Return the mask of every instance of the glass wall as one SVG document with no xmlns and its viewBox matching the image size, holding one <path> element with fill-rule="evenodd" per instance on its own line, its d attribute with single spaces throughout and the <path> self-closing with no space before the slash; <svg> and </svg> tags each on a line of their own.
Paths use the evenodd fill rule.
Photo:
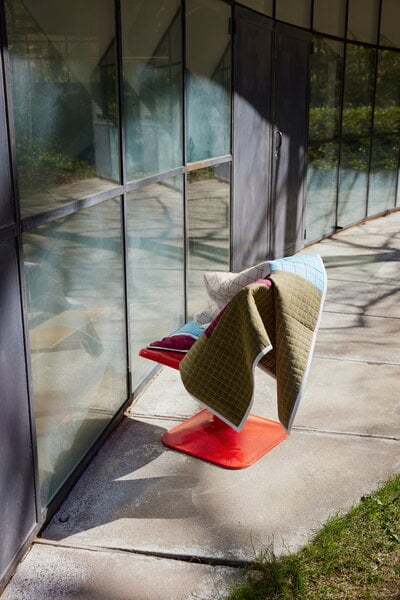
<svg viewBox="0 0 400 600">
<path fill-rule="evenodd" d="M 345 27 L 346 7 L 346 0 L 336 0 L 333 4 L 332 0 L 314 0 L 313 13 L 313 27 L 316 31 L 327 34 L 344 38 Z"/>
<path fill-rule="evenodd" d="M 396 0 L 382 0 L 382 4 L 380 28 L 380 36 L 379 40 L 381 45 L 396 48 L 400 48 L 400 30 L 399 26 L 400 18 L 400 3 Z"/>
<path fill-rule="evenodd" d="M 7 21 L 13 92 L 19 192 L 23 216 L 46 211 L 76 199 L 109 189 L 119 180 L 118 137 L 118 113 L 117 109 L 114 4 L 113 0 L 88 0 L 84 3 L 74 0 L 51 3 L 28 0 L 8 0 L 7 5 Z"/>
<path fill-rule="evenodd" d="M 49 502 L 126 399 L 127 393 L 124 303 L 122 245 L 120 219 L 120 199 L 115 199 L 36 228 L 30 233 L 24 234 L 24 258 L 27 283 L 32 380 L 37 437 L 40 495 L 43 508 Z"/>
<path fill-rule="evenodd" d="M 182 81 L 182 53 L 181 12 L 179 0 L 166 0 L 155 2 L 136 2 L 121 0 L 122 16 L 123 69 L 124 103 L 125 153 L 127 179 L 130 180 L 174 168 L 182 164 L 182 134 L 181 111 Z"/>
<path fill-rule="evenodd" d="M 348 14 L 347 37 L 350 40 L 368 43 L 375 44 L 377 40 L 379 17 L 379 0 L 348 0 Z"/>
<path fill-rule="evenodd" d="M 374 115 L 371 165 L 369 183 L 368 208 L 368 215 L 373 215 L 391 208 L 395 206 L 396 183 L 398 170 L 400 119 L 400 54 L 389 50 L 380 50 L 379 52 Z"/>
<path fill-rule="evenodd" d="M 311 0 L 278 0 L 276 3 L 276 18 L 282 21 L 305 28 L 310 28 L 311 24 Z"/>
<path fill-rule="evenodd" d="M 372 47 L 348 44 L 346 51 L 342 128 L 342 138 L 340 162 L 340 182 L 338 204 L 338 226 L 345 226 L 363 219 L 367 213 L 367 194 L 371 136 L 374 90 L 375 60 L 375 51 Z"/>
<path fill-rule="evenodd" d="M 138 351 L 150 342 L 166 336 L 184 323 L 184 261 L 183 192 L 182 177 L 179 176 L 152 184 L 129 193 L 127 197 L 128 247 L 128 300 L 131 328 L 131 338 L 130 342 L 133 370 L 133 383 L 135 389 L 153 367 L 151 362 L 138 357 Z"/>
<path fill-rule="evenodd" d="M 398 47 L 396 28 L 400 8 L 397 0 L 348 0 L 347 38 L 358 42 L 345 44 L 344 94 L 342 99 L 336 95 L 337 116 L 337 137 L 322 145 L 318 144 L 318 126 L 329 130 L 332 121 L 327 117 L 330 104 L 329 99 L 321 100 L 320 109 L 315 105 L 316 97 L 324 86 L 324 73 L 331 72 L 331 80 L 340 83 L 341 74 L 338 69 L 333 76 L 332 51 L 322 50 L 321 44 L 340 47 L 342 42 L 332 40 L 316 41 L 311 59 L 311 81 L 309 118 L 308 187 L 306 203 L 307 232 L 306 239 L 310 241 L 329 233 L 334 214 L 333 205 L 335 201 L 335 176 L 332 169 L 331 194 L 318 195 L 318 184 L 321 179 L 323 165 L 325 170 L 325 193 L 327 189 L 327 167 L 329 160 L 335 168 L 338 163 L 337 151 L 339 142 L 339 180 L 335 227 L 343 227 L 393 208 L 396 204 L 396 191 L 398 187 L 399 170 L 400 120 L 399 114 L 400 106 L 399 70 L 400 54 L 393 49 Z M 343 35 L 340 23 L 344 23 L 345 3 L 335 6 L 326 0 L 314 0 L 313 15 L 313 29 L 335 36 Z M 378 27 L 381 10 L 379 43 L 393 48 L 378 48 Z M 326 118 L 318 122 L 318 117 L 326 110 Z M 322 205 L 318 211 L 318 196 Z M 341 60 L 338 56 L 337 67 Z"/>
<path fill-rule="evenodd" d="M 190 319 L 198 311 L 202 309 L 207 300 L 207 296 L 203 283 L 203 272 L 208 271 L 228 271 L 230 260 L 229 250 L 230 246 L 230 162 L 190 172 L 187 176 L 187 195 L 188 199 L 187 210 L 188 232 L 188 314 Z"/>
<path fill-rule="evenodd" d="M 241 0 L 240 4 L 259 12 L 268 16 L 273 16 L 273 0 Z"/>
<path fill-rule="evenodd" d="M 330 39 L 314 38 L 314 49 L 311 59 L 309 125 L 308 165 L 307 176 L 306 235 L 306 240 L 314 240 L 330 233 L 334 230 L 336 223 L 336 206 L 339 158 L 340 111 L 341 101 L 344 44 Z"/>
<path fill-rule="evenodd" d="M 193 162 L 230 153 L 231 107 L 230 87 L 231 83 L 231 38 L 229 30 L 230 7 L 220 0 L 186 0 L 186 104 L 186 129 L 186 144 L 187 162 Z"/>
</svg>

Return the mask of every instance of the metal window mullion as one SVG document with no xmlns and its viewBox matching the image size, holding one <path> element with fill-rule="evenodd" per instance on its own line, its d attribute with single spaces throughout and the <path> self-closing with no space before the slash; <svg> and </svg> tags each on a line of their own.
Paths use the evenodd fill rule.
<svg viewBox="0 0 400 600">
<path fill-rule="evenodd" d="M 184 303 L 184 318 L 186 322 L 188 318 L 188 286 L 189 272 L 188 274 L 189 262 L 188 254 L 189 252 L 189 235 L 188 212 L 188 182 L 186 166 L 187 165 L 186 132 L 187 106 L 186 99 L 186 80 L 187 82 L 186 71 L 187 56 L 186 47 L 186 0 L 182 0 L 181 8 L 182 12 L 181 24 L 182 38 L 182 84 L 181 88 L 182 100 L 182 108 L 181 112 L 182 126 L 182 161 L 184 166 L 183 181 L 183 258 L 183 281 Z"/>
<path fill-rule="evenodd" d="M 13 116 L 11 77 L 11 67 L 9 57 L 6 24 L 6 18 L 4 2 L 0 1 L 0 38 L 3 42 L 0 54 L 2 62 L 4 92 L 7 127 L 10 170 L 14 200 L 14 215 L 16 230 L 15 240 L 17 253 L 18 274 L 20 289 L 20 310 L 22 318 L 22 325 L 25 365 L 26 382 L 30 435 L 30 443 L 32 455 L 33 477 L 33 491 L 35 507 L 36 523 L 40 523 L 42 516 L 39 479 L 39 471 L 37 447 L 36 441 L 37 437 L 36 424 L 33 401 L 33 388 L 30 355 L 30 346 L 27 303 L 27 289 L 23 266 L 22 232 L 20 216 L 19 193 L 17 175 L 15 126 Z"/>
<path fill-rule="evenodd" d="M 126 180 L 125 143 L 124 114 L 123 60 L 122 33 L 121 0 L 115 0 L 115 34 L 116 48 L 117 82 L 118 118 L 118 125 L 119 141 L 118 145 L 119 159 L 120 182 L 122 186 L 122 192 L 120 206 L 122 245 L 123 273 L 124 306 L 125 314 L 125 333 L 127 394 L 128 398 L 131 398 L 133 391 L 131 367 L 131 351 L 130 347 L 131 333 L 131 329 L 129 303 L 129 295 L 128 272 L 129 263 L 128 248 L 128 220 Z"/>
</svg>

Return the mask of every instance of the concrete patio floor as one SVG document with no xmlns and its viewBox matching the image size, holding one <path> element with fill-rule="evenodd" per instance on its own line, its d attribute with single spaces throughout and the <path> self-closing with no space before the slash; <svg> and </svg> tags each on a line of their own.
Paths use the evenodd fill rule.
<svg viewBox="0 0 400 600">
<path fill-rule="evenodd" d="M 2 596 L 4 600 L 178 600 L 223 598 L 233 581 L 241 578 L 239 566 L 249 562 L 272 543 L 277 553 L 296 550 L 306 543 L 332 514 L 347 510 L 363 496 L 380 486 L 390 475 L 400 472 L 400 211 L 339 233 L 303 251 L 322 255 L 327 269 L 329 288 L 307 388 L 290 437 L 247 470 L 229 471 L 162 447 L 160 434 L 199 409 L 196 403 L 186 395 L 177 371 L 165 368 L 155 378 L 99 452 L 55 516 L 28 553 Z M 256 397 L 253 413 L 275 418 L 275 383 L 261 371 L 257 374 Z"/>
</svg>

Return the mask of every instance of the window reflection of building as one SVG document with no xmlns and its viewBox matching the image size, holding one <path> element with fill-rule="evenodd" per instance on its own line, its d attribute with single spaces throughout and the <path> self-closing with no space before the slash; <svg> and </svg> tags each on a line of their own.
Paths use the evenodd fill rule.
<svg viewBox="0 0 400 600">
<path fill-rule="evenodd" d="M 192 162 L 215 156 L 224 155 L 230 153 L 230 121 L 231 117 L 230 104 L 231 65 L 229 23 L 230 7 L 219 0 L 190 0 L 186 3 L 187 9 L 186 19 L 187 27 L 186 101 L 187 105 L 186 133 L 187 143 L 187 161 Z"/>
<path fill-rule="evenodd" d="M 188 260 L 188 312 L 191 317 L 207 300 L 206 293 L 203 282 L 203 272 L 208 271 L 229 271 L 230 215 L 230 164 L 223 164 L 214 167 L 210 167 L 190 172 L 188 176 L 188 239 L 189 243 Z"/>
<path fill-rule="evenodd" d="M 181 105 L 182 69 L 181 26 L 182 20 L 179 0 L 167 0 L 161 3 L 158 10 L 154 10 L 153 4 L 148 2 L 131 2 L 123 0 L 122 5 L 124 101 L 125 153 L 127 176 L 132 179 L 173 168 L 182 164 L 182 142 Z"/>
</svg>

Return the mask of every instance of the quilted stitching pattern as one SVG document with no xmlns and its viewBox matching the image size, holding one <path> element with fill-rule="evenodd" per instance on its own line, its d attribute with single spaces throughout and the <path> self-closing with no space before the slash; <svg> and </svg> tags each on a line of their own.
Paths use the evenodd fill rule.
<svg viewBox="0 0 400 600">
<path fill-rule="evenodd" d="M 302 276 L 291 272 L 276 269 L 270 277 L 275 285 L 271 288 L 258 284 L 250 285 L 241 290 L 230 303 L 210 338 L 203 336 L 196 342 L 180 365 L 182 380 L 187 390 L 213 411 L 237 428 L 241 427 L 248 413 L 253 398 L 253 366 L 262 351 L 272 344 L 274 349 L 261 358 L 260 365 L 276 375 L 278 411 L 279 418 L 284 426 L 288 428 L 304 387 L 323 298 L 321 291 Z"/>
<path fill-rule="evenodd" d="M 321 257 L 318 255 L 302 255 L 298 256 L 290 257 L 269 261 L 269 265 L 271 273 L 275 273 L 279 271 L 284 271 L 296 274 L 302 277 L 311 283 L 322 292 L 325 288 L 326 284 L 325 269 Z"/>
<path fill-rule="evenodd" d="M 254 266 L 244 270 L 239 273 L 213 272 L 206 272 L 203 277 L 206 289 L 210 299 L 216 303 L 221 309 L 243 288 L 259 279 L 265 278 L 269 273 L 268 261 L 265 261 Z"/>
<path fill-rule="evenodd" d="M 273 289 L 261 284 L 256 284 L 242 289 L 227 307 L 211 337 L 202 336 L 193 346 L 180 365 L 181 378 L 188 392 L 236 427 L 240 427 L 253 395 L 254 379 L 247 374 L 252 372 L 254 358 L 274 341 L 267 333 L 264 323 L 273 313 L 274 298 Z"/>
</svg>

